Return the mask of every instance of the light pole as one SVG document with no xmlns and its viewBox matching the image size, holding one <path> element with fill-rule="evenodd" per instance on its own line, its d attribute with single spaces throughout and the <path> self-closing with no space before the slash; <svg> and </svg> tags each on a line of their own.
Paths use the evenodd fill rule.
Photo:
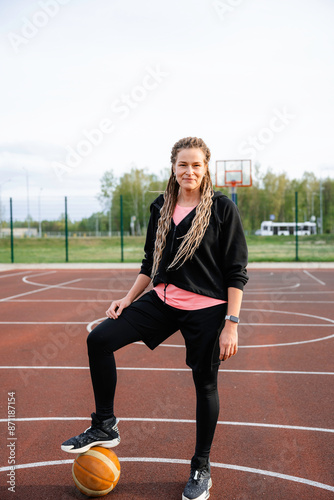
<svg viewBox="0 0 334 500">
<path fill-rule="evenodd" d="M 312 192 L 311 197 L 311 216 L 314 216 L 314 196 L 318 193 Z"/>
<path fill-rule="evenodd" d="M 41 224 L 41 209 L 40 205 L 41 197 L 41 193 L 43 189 L 44 188 L 40 188 L 40 191 L 38 199 L 38 210 L 39 226 L 39 237 L 40 239 L 42 235 Z"/>
<path fill-rule="evenodd" d="M 7 179 L 7 180 L 1 183 L 0 186 L 0 238 L 2 235 L 2 196 L 1 187 L 6 183 L 11 181 L 11 179 Z"/>
<path fill-rule="evenodd" d="M 100 215 L 96 214 L 96 237 L 98 237 L 99 229 L 99 216 Z"/>
<path fill-rule="evenodd" d="M 110 195 L 109 202 L 109 237 L 113 236 L 112 235 L 112 198 Z"/>
<path fill-rule="evenodd" d="M 323 207 L 322 196 L 322 192 L 324 188 L 322 186 L 322 178 L 320 178 L 320 225 L 320 234 L 323 234 Z"/>
<path fill-rule="evenodd" d="M 26 167 L 22 167 L 26 172 L 26 180 L 27 198 L 27 212 L 28 230 L 28 237 L 30 237 L 30 215 L 29 196 L 29 173 Z"/>
</svg>

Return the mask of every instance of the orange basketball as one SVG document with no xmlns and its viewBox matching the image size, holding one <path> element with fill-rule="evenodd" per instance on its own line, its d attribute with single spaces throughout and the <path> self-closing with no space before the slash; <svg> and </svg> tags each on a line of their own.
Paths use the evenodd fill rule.
<svg viewBox="0 0 334 500">
<path fill-rule="evenodd" d="M 120 476 L 120 465 L 117 455 L 110 449 L 98 446 L 90 448 L 87 452 L 79 454 L 74 461 L 72 469 L 72 474 L 75 484 L 79 490 L 87 496 L 98 497 L 108 494 L 116 485 Z"/>
</svg>

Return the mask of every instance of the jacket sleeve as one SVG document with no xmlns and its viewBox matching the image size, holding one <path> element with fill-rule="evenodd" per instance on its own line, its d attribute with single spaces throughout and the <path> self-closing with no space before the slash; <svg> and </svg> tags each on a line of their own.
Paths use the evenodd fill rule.
<svg viewBox="0 0 334 500">
<path fill-rule="evenodd" d="M 238 209 L 232 200 L 227 199 L 226 201 L 221 231 L 221 243 L 223 250 L 223 271 L 227 287 L 233 287 L 242 290 L 246 284 L 249 278 L 248 277 L 246 268 L 248 261 L 248 251 L 245 237 Z"/>
<path fill-rule="evenodd" d="M 150 277 L 152 272 L 153 264 L 153 258 L 155 242 L 157 223 L 158 219 L 157 214 L 157 208 L 154 207 L 154 201 L 150 207 L 150 217 L 149 221 L 146 235 L 146 239 L 144 249 L 144 257 L 142 261 L 141 268 L 139 274 L 144 274 Z"/>
</svg>

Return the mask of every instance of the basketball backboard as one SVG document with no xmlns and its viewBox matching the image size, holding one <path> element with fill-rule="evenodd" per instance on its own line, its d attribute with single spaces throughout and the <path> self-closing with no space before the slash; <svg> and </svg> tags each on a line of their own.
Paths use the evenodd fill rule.
<svg viewBox="0 0 334 500">
<path fill-rule="evenodd" d="M 251 160 L 216 160 L 216 187 L 249 187 L 252 185 L 251 168 Z"/>
</svg>

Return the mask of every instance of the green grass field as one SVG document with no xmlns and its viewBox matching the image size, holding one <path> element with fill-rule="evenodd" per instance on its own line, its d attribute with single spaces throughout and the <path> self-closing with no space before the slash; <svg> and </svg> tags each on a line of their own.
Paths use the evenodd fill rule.
<svg viewBox="0 0 334 500">
<path fill-rule="evenodd" d="M 69 262 L 76 263 L 108 263 L 121 262 L 121 253 L 120 238 L 116 237 L 106 238 L 69 238 Z M 14 263 L 60 263 L 65 262 L 65 240 L 61 238 L 14 238 Z M 296 255 L 295 240 L 294 236 L 270 236 L 266 237 L 256 236 L 248 236 L 247 240 L 249 251 L 249 262 L 290 262 L 295 261 Z M 301 262 L 310 262 L 314 261 L 323 262 L 334 261 L 334 235 L 299 236 L 298 257 Z M 143 257 L 144 237 L 124 237 L 124 262 L 140 262 Z M 11 263 L 10 238 L 2 238 L 0 242 L 0 263 Z"/>
</svg>

